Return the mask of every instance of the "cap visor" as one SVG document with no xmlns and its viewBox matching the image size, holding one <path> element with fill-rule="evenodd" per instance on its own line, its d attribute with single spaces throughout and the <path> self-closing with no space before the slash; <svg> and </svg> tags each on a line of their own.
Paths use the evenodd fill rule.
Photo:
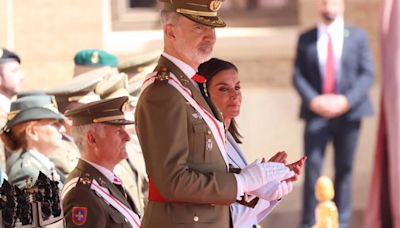
<svg viewBox="0 0 400 228">
<path fill-rule="evenodd" d="M 226 27 L 226 24 L 221 18 L 217 17 L 207 17 L 194 15 L 188 14 L 183 14 L 183 13 L 181 14 L 191 20 L 201 24 L 213 27 Z"/>
<path fill-rule="evenodd" d="M 65 120 L 65 118 L 62 114 L 54 112 L 46 108 L 32 108 L 20 112 L 11 120 L 6 125 L 10 128 L 16 125 L 17 124 L 29 121 L 45 119 Z"/>
<path fill-rule="evenodd" d="M 115 120 L 103 122 L 101 123 L 116 125 L 127 125 L 134 124 L 134 121 L 130 120 L 126 120 L 123 119 L 119 120 Z"/>
</svg>

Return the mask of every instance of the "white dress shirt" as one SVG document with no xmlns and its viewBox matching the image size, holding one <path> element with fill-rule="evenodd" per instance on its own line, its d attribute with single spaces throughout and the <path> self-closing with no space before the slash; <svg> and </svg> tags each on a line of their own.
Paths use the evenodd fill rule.
<svg viewBox="0 0 400 228">
<path fill-rule="evenodd" d="M 342 17 L 337 17 L 328 27 L 327 25 L 320 23 L 318 26 L 317 50 L 318 54 L 319 66 L 321 74 L 322 80 L 324 77 L 324 71 L 326 63 L 327 57 L 328 33 L 331 37 L 335 59 L 336 78 L 336 82 L 338 82 L 340 78 L 341 62 L 341 58 L 343 49 L 344 33 L 344 21 Z"/>
</svg>

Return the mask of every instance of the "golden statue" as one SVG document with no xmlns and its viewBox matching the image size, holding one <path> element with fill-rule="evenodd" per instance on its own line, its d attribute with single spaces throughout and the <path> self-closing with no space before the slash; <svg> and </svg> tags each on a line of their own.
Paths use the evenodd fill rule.
<svg viewBox="0 0 400 228">
<path fill-rule="evenodd" d="M 332 201 L 334 196 L 334 190 L 332 182 L 329 178 L 325 176 L 321 176 L 317 181 L 315 187 L 315 192 L 316 198 L 320 201 L 315 211 L 316 224 L 312 228 L 338 228 L 338 211 L 336 206 L 334 202 Z"/>
</svg>

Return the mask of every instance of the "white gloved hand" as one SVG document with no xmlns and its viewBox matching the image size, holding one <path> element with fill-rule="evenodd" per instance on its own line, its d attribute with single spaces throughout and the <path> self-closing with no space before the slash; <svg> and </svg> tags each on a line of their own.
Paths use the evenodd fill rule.
<svg viewBox="0 0 400 228">
<path fill-rule="evenodd" d="M 290 182 L 283 181 L 276 185 L 276 181 L 273 182 L 275 183 L 272 183 L 265 185 L 258 189 L 251 192 L 249 193 L 255 195 L 262 199 L 269 201 L 272 201 L 277 200 L 289 194 L 293 189 L 293 187 L 292 182 L 288 181 Z"/>
<path fill-rule="evenodd" d="M 264 185 L 276 180 L 281 180 L 291 172 L 283 163 L 269 162 L 264 163 L 260 163 L 257 161 L 245 167 L 241 170 L 240 174 L 235 174 L 237 180 L 241 182 L 243 187 L 243 192 L 250 192 L 259 188 Z"/>
</svg>

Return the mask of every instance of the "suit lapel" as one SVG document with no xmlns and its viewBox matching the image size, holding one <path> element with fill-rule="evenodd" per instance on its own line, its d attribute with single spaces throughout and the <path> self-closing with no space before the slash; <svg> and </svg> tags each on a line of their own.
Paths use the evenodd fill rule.
<svg viewBox="0 0 400 228">
<path fill-rule="evenodd" d="M 184 74 L 176 65 L 167 59 L 163 56 L 161 56 L 159 60 L 157 68 L 165 66 L 166 67 L 173 73 L 184 87 L 190 90 L 193 96 L 194 100 L 196 100 L 198 104 L 204 108 L 208 112 L 212 114 L 213 113 L 211 109 L 204 98 L 199 90 L 200 89 L 197 89 L 189 78 L 189 77 Z"/>
<path fill-rule="evenodd" d="M 338 77 L 339 78 L 338 85 L 338 92 L 342 93 L 341 89 L 344 86 L 340 86 L 347 81 L 343 78 L 346 74 L 343 73 L 344 68 L 343 67 L 345 62 L 349 62 L 348 57 L 352 55 L 354 55 L 354 50 L 352 41 L 351 36 L 350 28 L 346 25 L 344 26 L 343 37 L 343 45 L 340 63 L 340 71 Z"/>
<path fill-rule="evenodd" d="M 311 45 L 309 46 L 310 50 L 309 49 L 310 60 L 312 61 L 312 65 L 315 70 L 314 70 L 316 78 L 312 79 L 315 80 L 317 86 L 318 85 L 319 86 L 318 91 L 322 92 L 322 76 L 323 72 L 321 72 L 321 68 L 320 67 L 318 53 L 317 44 L 318 36 L 318 32 L 317 28 L 315 28 L 312 33 L 311 36 Z"/>
<path fill-rule="evenodd" d="M 79 160 L 79 162 L 77 166 L 82 172 L 86 172 L 91 174 L 93 177 L 99 184 L 101 186 L 108 189 L 110 192 L 110 194 L 121 202 L 126 206 L 131 209 L 132 209 L 124 195 L 119 191 L 117 187 L 112 183 L 100 172 L 94 167 L 88 163 L 82 160 Z"/>
</svg>

